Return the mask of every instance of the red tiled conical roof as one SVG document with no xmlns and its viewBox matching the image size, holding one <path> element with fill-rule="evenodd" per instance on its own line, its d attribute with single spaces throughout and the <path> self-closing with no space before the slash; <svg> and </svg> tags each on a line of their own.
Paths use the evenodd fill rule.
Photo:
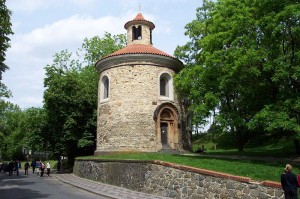
<svg viewBox="0 0 300 199">
<path fill-rule="evenodd" d="M 156 48 L 151 45 L 139 44 L 132 44 L 127 46 L 126 47 L 115 52 L 103 58 L 102 59 L 102 60 L 106 58 L 120 55 L 131 54 L 148 54 L 159 55 L 168 57 L 172 58 L 176 58 Z"/>
<path fill-rule="evenodd" d="M 134 17 L 133 21 L 144 20 L 145 20 L 141 12 L 139 12 L 135 18 Z"/>
<path fill-rule="evenodd" d="M 141 12 L 139 12 L 133 20 L 127 22 L 124 26 L 125 30 L 126 29 L 131 25 L 136 24 L 136 22 L 148 25 L 152 30 L 153 28 L 154 30 L 155 26 L 151 21 L 145 20 Z"/>
</svg>

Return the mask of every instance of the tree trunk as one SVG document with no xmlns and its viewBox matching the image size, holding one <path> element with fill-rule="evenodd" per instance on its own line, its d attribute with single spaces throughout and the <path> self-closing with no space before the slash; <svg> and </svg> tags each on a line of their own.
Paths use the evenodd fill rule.
<svg viewBox="0 0 300 199">
<path fill-rule="evenodd" d="M 238 151 L 243 151 L 244 147 L 243 140 L 243 135 L 241 131 L 237 130 L 236 134 L 236 138 Z"/>
<path fill-rule="evenodd" d="M 236 138 L 238 151 L 244 151 L 244 147 L 245 145 L 248 141 L 249 140 L 247 130 L 246 132 L 245 128 L 241 127 L 240 128 L 236 128 Z"/>
<path fill-rule="evenodd" d="M 293 140 L 295 148 L 296 155 L 300 155 L 300 144 L 299 139 L 295 138 Z"/>
</svg>

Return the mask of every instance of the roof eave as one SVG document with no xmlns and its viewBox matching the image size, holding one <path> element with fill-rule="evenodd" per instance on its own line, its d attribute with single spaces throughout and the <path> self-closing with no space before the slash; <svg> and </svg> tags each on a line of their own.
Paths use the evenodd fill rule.
<svg viewBox="0 0 300 199">
<path fill-rule="evenodd" d="M 150 27 L 151 31 L 152 30 L 156 27 L 155 26 L 151 21 L 143 20 L 131 20 L 133 21 L 128 21 L 124 26 L 125 29 L 128 29 L 128 27 L 133 25 L 142 24 Z"/>
<path fill-rule="evenodd" d="M 169 68 L 175 71 L 175 72 L 179 72 L 183 67 L 183 63 L 179 60 L 176 58 L 174 58 L 166 56 L 153 54 L 145 54 L 142 53 L 138 54 L 125 54 L 108 57 L 97 61 L 95 65 L 95 67 L 99 73 L 103 72 L 105 70 L 123 65 L 139 64 L 150 65 Z"/>
</svg>

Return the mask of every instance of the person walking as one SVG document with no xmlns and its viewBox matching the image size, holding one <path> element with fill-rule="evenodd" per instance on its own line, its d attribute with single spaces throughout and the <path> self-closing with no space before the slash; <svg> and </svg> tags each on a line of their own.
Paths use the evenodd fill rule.
<svg viewBox="0 0 300 199">
<path fill-rule="evenodd" d="M 19 170 L 21 167 L 21 165 L 19 161 L 17 159 L 15 162 L 15 168 L 17 176 L 19 176 Z"/>
<path fill-rule="evenodd" d="M 28 162 L 27 161 L 24 165 L 25 176 L 26 175 L 28 175 L 28 170 L 30 166 Z"/>
<path fill-rule="evenodd" d="M 36 161 L 34 160 L 33 159 L 31 163 L 32 173 L 36 172 L 35 171 L 36 165 Z"/>
<path fill-rule="evenodd" d="M 41 166 L 40 162 L 42 161 L 36 161 L 36 171 L 38 172 L 36 172 L 38 176 L 40 176 L 41 170 Z"/>
<path fill-rule="evenodd" d="M 47 167 L 46 165 L 47 172 L 47 176 L 51 175 L 50 174 L 50 171 L 51 167 L 50 162 L 47 162 Z"/>
<path fill-rule="evenodd" d="M 296 174 L 292 173 L 292 166 L 289 164 L 287 164 L 284 170 L 284 173 L 281 174 L 281 184 L 284 191 L 285 199 L 297 199 L 298 197 L 297 195 L 298 183 Z"/>
<path fill-rule="evenodd" d="M 41 172 L 40 177 L 44 177 L 43 176 L 45 168 L 45 164 L 41 161 L 40 160 L 41 168 Z"/>
<path fill-rule="evenodd" d="M 8 165 L 8 168 L 9 176 L 12 176 L 13 175 L 14 165 L 14 163 L 12 159 Z"/>
</svg>

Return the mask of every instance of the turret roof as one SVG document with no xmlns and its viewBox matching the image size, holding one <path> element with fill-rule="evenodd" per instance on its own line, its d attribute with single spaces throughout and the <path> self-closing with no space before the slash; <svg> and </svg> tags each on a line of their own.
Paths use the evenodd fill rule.
<svg viewBox="0 0 300 199">
<path fill-rule="evenodd" d="M 135 25 L 137 23 L 141 23 L 147 25 L 152 29 L 156 28 L 155 27 L 155 26 L 151 21 L 145 20 L 141 12 L 139 12 L 133 20 L 127 22 L 124 26 L 125 30 L 126 29 L 131 25 Z"/>
<path fill-rule="evenodd" d="M 152 44 L 130 44 L 125 47 L 119 50 L 118 50 L 111 54 L 100 59 L 97 63 L 107 58 L 113 57 L 121 55 L 125 55 L 142 54 L 149 54 L 163 56 L 171 58 L 176 59 L 175 57 L 168 54 L 152 46 Z M 155 27 L 153 23 L 144 19 L 143 15 L 139 12 L 134 19 L 126 23 L 124 27 L 127 29 L 130 25 L 135 25 L 141 23 L 147 25 L 151 28 L 151 27 L 154 28 Z"/>
<path fill-rule="evenodd" d="M 103 59 L 114 56 L 129 54 L 151 54 L 164 56 L 172 58 L 176 58 L 156 48 L 151 45 L 139 44 L 132 44 L 127 46 L 126 47 L 115 52 L 103 58 L 101 59 Z"/>
</svg>

